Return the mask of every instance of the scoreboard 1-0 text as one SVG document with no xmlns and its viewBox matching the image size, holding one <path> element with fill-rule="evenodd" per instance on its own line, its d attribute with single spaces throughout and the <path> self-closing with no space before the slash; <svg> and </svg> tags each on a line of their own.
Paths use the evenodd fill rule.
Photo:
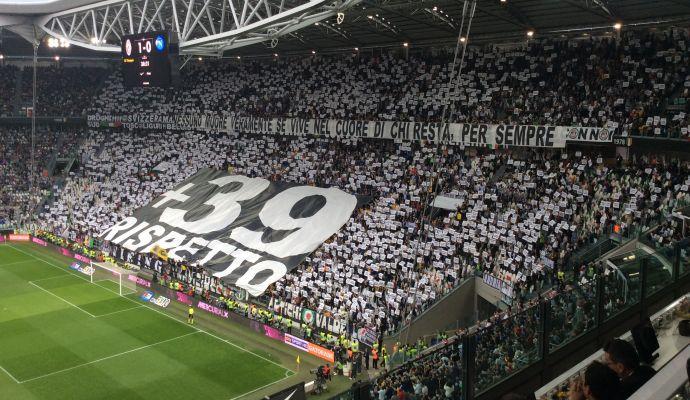
<svg viewBox="0 0 690 400">
<path fill-rule="evenodd" d="M 168 36 L 166 32 L 147 32 L 133 35 L 124 36 L 122 42 L 122 69 L 125 86 L 132 87 L 138 86 L 143 87 L 165 87 L 170 85 L 171 78 Z"/>
</svg>

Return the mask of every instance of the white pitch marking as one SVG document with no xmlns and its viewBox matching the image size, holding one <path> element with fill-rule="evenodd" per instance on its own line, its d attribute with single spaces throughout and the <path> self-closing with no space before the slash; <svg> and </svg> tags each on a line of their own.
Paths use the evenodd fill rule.
<svg viewBox="0 0 690 400">
<path fill-rule="evenodd" d="M 199 332 L 192 332 L 182 335 L 155 343 L 143 346 L 126 351 L 99 359 L 61 370 L 53 372 L 40 376 L 21 381 L 17 382 L 21 384 L 28 382 L 45 378 L 54 375 L 73 370 L 78 368 L 114 358 L 131 353 L 165 343 L 179 339 L 198 333 Z"/>
<path fill-rule="evenodd" d="M 20 384 L 21 382 L 19 381 L 11 374 L 4 368 L 1 366 L 0 365 L 0 370 L 1 370 L 11 378 L 15 383 Z"/>
<path fill-rule="evenodd" d="M 27 263 L 34 262 L 33 260 L 24 260 L 26 261 L 11 262 L 13 263 L 0 264 L 0 267 L 2 267 L 21 264 Z"/>
<path fill-rule="evenodd" d="M 96 318 L 96 316 L 78 306 L 74 304 L 54 293 L 32 282 L 29 282 L 29 284 L 53 296 L 68 304 L 77 309 L 87 314 L 93 318 Z"/>
<path fill-rule="evenodd" d="M 99 318 L 128 311 L 144 307 L 143 305 L 138 305 L 138 306 L 122 310 L 116 311 L 113 312 L 100 315 L 98 315 L 94 318 Z"/>
<path fill-rule="evenodd" d="M 246 349 L 231 342 L 199 328 L 191 327 L 197 331 L 202 332 L 212 337 L 253 355 L 283 369 L 292 372 L 293 374 L 296 372 L 285 367 L 250 350 Z M 69 272 L 62 267 L 28 253 L 11 245 L 8 245 L 12 248 L 54 267 L 66 272 Z M 143 305 L 150 310 L 187 326 L 188 324 L 170 315 L 166 314 L 147 305 Z M 73 275 L 90 283 L 89 280 L 75 274 L 71 274 Z M 140 303 L 126 297 L 122 297 L 133 303 L 138 304 Z M 119 294 L 104 287 L 99 285 L 101 287 L 119 296 Z"/>
</svg>

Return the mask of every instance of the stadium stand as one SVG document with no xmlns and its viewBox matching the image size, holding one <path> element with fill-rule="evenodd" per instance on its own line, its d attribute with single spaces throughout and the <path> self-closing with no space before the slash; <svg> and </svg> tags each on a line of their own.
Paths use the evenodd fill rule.
<svg viewBox="0 0 690 400">
<path fill-rule="evenodd" d="M 37 68 L 37 92 L 40 96 L 37 100 L 37 115 L 46 116 L 74 117 L 76 116 L 83 117 L 87 109 L 91 104 L 93 97 L 102 83 L 109 69 L 98 67 L 64 67 L 60 65 Z M 31 105 L 32 91 L 32 80 L 33 68 L 25 67 L 22 71 L 22 82 L 21 90 L 22 102 L 27 105 Z"/>
<path fill-rule="evenodd" d="M 11 128 L 3 127 L 0 131 L 0 150 L 2 157 L 0 164 L 1 171 L 0 176 L 0 193 L 2 200 L 2 209 L 0 213 L 6 224 L 17 227 L 28 225 L 30 216 L 41 201 L 52 193 L 54 181 L 51 175 L 51 161 L 70 155 L 76 149 L 81 138 L 81 129 L 59 129 L 47 127 L 39 127 L 35 140 L 34 170 L 31 169 L 31 133 L 28 127 L 17 127 Z M 31 177 L 35 180 L 31 189 Z"/>
<path fill-rule="evenodd" d="M 473 273 L 488 271 L 503 279 L 517 283 L 517 291 L 526 294 L 555 281 L 555 273 L 566 269 L 571 251 L 610 231 L 613 222 L 625 230 L 632 225 L 646 226 L 678 204 L 687 202 L 688 192 L 673 193 L 672 188 L 688 179 L 688 164 L 671 162 L 664 165 L 655 160 L 639 160 L 633 176 L 628 169 L 609 168 L 588 157 L 557 157 L 532 151 L 479 154 L 449 150 L 436 161 L 441 166 L 443 190 L 464 201 L 461 207 L 433 218 L 425 231 L 419 225 L 422 207 L 433 192 L 432 149 L 371 141 L 356 143 L 359 153 L 354 153 L 354 143 L 308 139 L 287 139 L 243 135 L 237 138 L 188 132 L 165 132 L 166 143 L 158 142 L 159 132 L 139 132 L 114 135 L 93 134 L 81 147 L 82 161 L 80 170 L 67 181 L 41 219 L 42 228 L 78 240 L 97 235 L 102 227 L 113 224 L 205 166 L 276 180 L 336 186 L 355 193 L 373 195 L 374 201 L 353 216 L 343 231 L 322 246 L 298 270 L 276 284 L 271 294 L 292 303 L 330 313 L 359 325 L 377 326 L 381 332 L 394 332 Z M 501 177 L 492 181 L 498 164 L 506 167 Z M 165 161 L 165 170 L 154 170 Z M 415 264 L 415 252 L 421 250 L 419 259 Z"/>
<path fill-rule="evenodd" d="M 677 220 L 669 218 L 670 212 L 690 202 L 689 161 L 658 156 L 638 156 L 624 164 L 606 163 L 596 151 L 584 153 L 526 149 L 493 150 L 374 140 L 295 138 L 251 134 L 153 130 L 39 130 L 33 172 L 26 167 L 31 145 L 27 128 L 1 129 L 0 134 L 0 220 L 22 228 L 34 222 L 44 237 L 54 242 L 92 243 L 99 233 L 206 166 L 252 177 L 319 186 L 334 186 L 372 200 L 353 214 L 345 227 L 269 290 L 268 296 L 334 316 L 346 323 L 350 336 L 360 327 L 372 327 L 381 335 L 395 333 L 469 278 L 488 273 L 515 284 L 513 307 L 479 323 L 471 338 L 475 341 L 476 388 L 483 390 L 539 359 L 540 296 L 550 288 L 549 307 L 553 329 L 547 346 L 553 351 L 594 327 L 595 283 L 604 280 L 605 313 L 611 315 L 628 306 L 611 270 L 603 265 L 572 262 L 573 253 L 619 228 L 620 234 L 661 225 L 647 236 L 656 249 L 664 249 L 685 238 Z M 62 77 L 40 82 L 43 95 L 53 101 L 39 103 L 40 115 L 82 116 L 86 114 L 121 115 L 137 112 L 364 119 L 438 121 L 442 112 L 441 94 L 448 92 L 449 55 L 442 51 L 400 59 L 393 56 L 230 62 L 226 60 L 197 62 L 185 70 L 182 87 L 163 90 L 124 89 L 119 71 L 113 72 L 95 98 L 89 97 L 107 74 L 104 68 L 51 68 L 43 73 Z M 455 109 L 450 116 L 452 121 L 618 127 L 619 134 L 688 138 L 688 108 L 668 110 L 668 98 L 687 98 L 687 30 L 658 32 L 628 32 L 619 41 L 608 38 L 533 41 L 524 48 L 500 47 L 473 49 L 468 56 L 462 90 L 452 93 Z M 456 399 L 463 390 L 462 343 L 465 331 L 423 352 L 430 343 L 419 343 L 404 365 L 377 379 L 373 391 L 377 399 L 404 398 L 406 393 L 430 399 Z M 203 269 L 170 260 L 159 277 L 161 283 L 205 297 L 209 302 L 289 331 L 288 327 L 235 305 Z M 76 156 L 79 164 L 58 183 L 48 169 L 48 159 Z M 459 200 L 456 210 L 425 210 L 440 193 Z M 0 68 L 0 83 L 14 78 L 16 69 Z M 337 350 L 343 339 L 314 340 Z M 47 196 L 50 200 L 35 219 L 29 217 Z M 93 254 L 91 246 L 75 245 L 72 249 Z M 0 97 L 3 110 L 11 111 L 10 101 Z M 110 244 L 104 243 L 94 250 L 110 251 Z M 33 189 L 29 189 L 30 176 L 38 177 Z"/>
<path fill-rule="evenodd" d="M 573 268 L 568 261 L 572 252 L 619 225 L 624 232 L 632 225 L 646 227 L 681 202 L 687 201 L 687 192 L 673 193 L 687 178 L 687 163 L 644 158 L 634 162 L 634 170 L 604 166 L 596 155 L 561 156 L 539 151 L 464 151 L 449 145 L 436 159 L 433 147 L 372 141 L 296 139 L 242 135 L 236 137 L 188 132 L 124 132 L 109 136 L 92 130 L 79 150 L 81 165 L 58 191 L 55 200 L 41 217 L 42 228 L 75 240 L 91 237 L 205 166 L 276 180 L 337 186 L 351 192 L 374 197 L 372 203 L 354 215 L 343 231 L 319 248 L 305 264 L 272 287 L 271 295 L 356 322 L 388 332 L 396 331 L 468 277 L 486 271 L 516 284 L 516 292 L 523 296 L 556 282 L 556 271 Z M 67 78 L 65 86 L 50 86 L 71 114 L 78 115 L 91 103 L 90 113 L 116 114 L 148 104 L 158 113 L 193 112 L 227 113 L 219 105 L 256 115 L 402 119 L 438 119 L 440 108 L 437 98 L 448 73 L 446 54 L 402 60 L 392 57 L 339 59 L 333 58 L 268 62 L 202 62 L 189 69 L 182 89 L 156 90 L 146 94 L 124 89 L 116 71 L 94 102 L 84 95 L 105 71 L 97 68 L 52 68 Z M 472 107 L 452 116 L 455 120 L 490 121 L 502 116 L 481 114 L 482 107 L 506 111 L 502 118 L 509 122 L 600 125 L 626 117 L 622 132 L 631 133 L 636 121 L 655 113 L 654 96 L 645 96 L 645 90 L 663 97 L 678 91 L 686 65 L 680 48 L 685 31 L 675 30 L 648 34 L 629 33 L 619 42 L 608 39 L 533 42 L 525 49 L 477 49 L 468 58 L 468 93 L 496 93 L 495 98 L 472 102 Z M 456 211 L 438 213 L 423 230 L 419 220 L 424 206 L 436 193 L 446 193 L 463 201 Z M 631 82 L 640 96 L 627 96 L 626 104 L 617 104 L 619 85 L 644 65 L 645 75 Z M 618 74 L 604 79 L 612 85 L 589 86 L 584 78 L 605 68 Z M 363 90 L 373 82 L 382 89 L 370 92 L 380 100 L 375 108 Z M 353 93 L 359 102 L 336 102 L 345 93 Z M 326 76 L 317 73 L 327 67 L 343 72 Z M 564 86 L 582 97 L 559 95 Z M 560 104 L 561 108 L 545 111 L 545 104 Z M 329 286 L 320 277 L 323 272 L 334 282 Z M 574 62 L 591 53 L 586 65 Z M 77 145 L 74 140 L 66 139 L 64 149 Z M 399 93 L 384 88 L 394 81 Z M 510 98 L 498 95 L 506 89 L 513 94 Z M 414 100 L 400 93 L 419 93 Z M 304 88 L 310 88 L 310 96 L 299 95 Z M 415 260 L 414 253 L 421 250 L 421 260 Z M 545 60 L 546 69 L 534 71 Z M 440 178 L 433 173 L 440 166 Z M 163 162 L 165 170 L 155 170 Z"/>
<path fill-rule="evenodd" d="M 616 126 L 625 135 L 688 137 L 688 102 L 683 109 L 666 110 L 667 98 L 687 99 L 688 52 L 684 50 L 689 37 L 686 30 L 674 29 L 660 32 L 628 32 L 619 40 L 611 38 L 589 38 L 581 40 L 535 40 L 526 45 L 475 47 L 469 49 L 460 87 L 450 94 L 453 108 L 449 121 L 562 125 L 567 126 Z M 447 85 L 453 55 L 441 49 L 403 59 L 393 55 L 308 58 L 234 62 L 229 60 L 196 62 L 184 70 L 181 89 L 124 89 L 120 71 L 114 72 L 89 112 L 107 115 L 126 115 L 133 109 L 143 113 L 153 111 L 163 114 L 186 114 L 201 113 L 269 117 L 278 116 L 320 118 L 438 121 L 442 113 L 442 97 L 450 90 Z"/>
<path fill-rule="evenodd" d="M 16 85 L 15 80 L 18 70 L 17 66 L 9 65 L 0 66 L 0 116 L 7 116 L 12 115 L 15 111 L 15 98 L 14 94 Z"/>
</svg>

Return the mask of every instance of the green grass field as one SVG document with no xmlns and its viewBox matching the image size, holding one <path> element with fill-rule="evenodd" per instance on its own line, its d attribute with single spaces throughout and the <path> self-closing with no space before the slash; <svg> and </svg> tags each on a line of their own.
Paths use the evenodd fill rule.
<svg viewBox="0 0 690 400">
<path fill-rule="evenodd" d="M 193 327 L 155 306 L 139 300 L 136 294 L 119 297 L 116 284 L 107 281 L 90 284 L 87 276 L 68 269 L 68 260 L 46 254 L 44 250 L 28 244 L 0 244 L 0 400 L 56 399 L 220 399 L 251 398 L 277 383 L 286 380 L 287 385 L 295 373 L 267 354 L 260 354 L 198 327 Z"/>
</svg>

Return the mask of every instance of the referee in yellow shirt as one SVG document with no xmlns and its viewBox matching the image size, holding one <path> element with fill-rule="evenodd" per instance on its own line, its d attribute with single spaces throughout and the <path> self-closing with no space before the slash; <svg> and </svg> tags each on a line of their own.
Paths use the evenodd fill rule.
<svg viewBox="0 0 690 400">
<path fill-rule="evenodd" d="M 188 324 L 194 325 L 194 310 L 192 306 L 190 306 L 188 312 Z"/>
</svg>

